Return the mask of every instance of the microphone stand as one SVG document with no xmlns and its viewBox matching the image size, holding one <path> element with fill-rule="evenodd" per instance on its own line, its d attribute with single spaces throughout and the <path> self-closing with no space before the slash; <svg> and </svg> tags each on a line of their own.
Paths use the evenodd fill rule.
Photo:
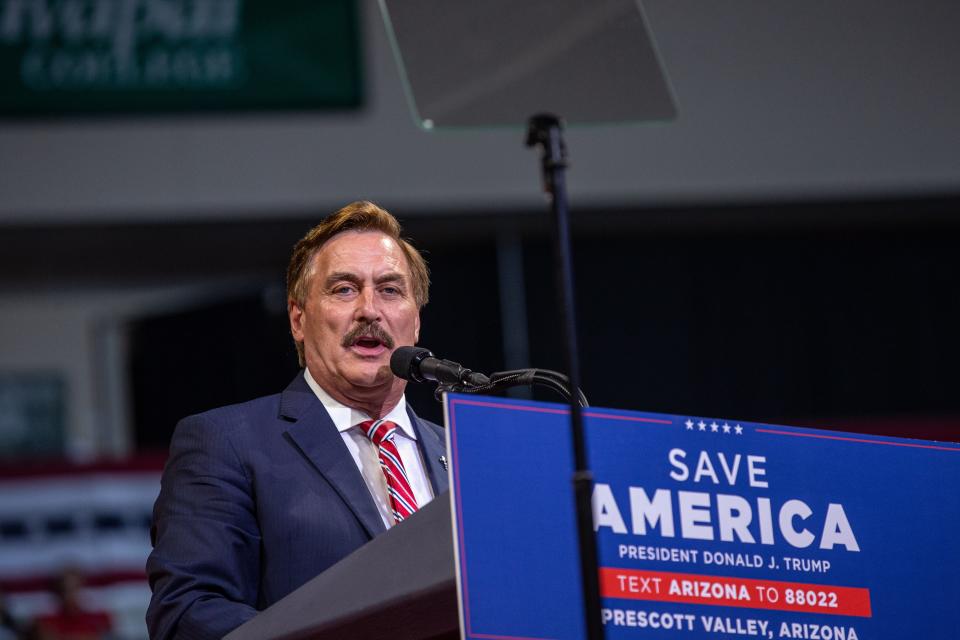
<svg viewBox="0 0 960 640">
<path fill-rule="evenodd" d="M 603 640 L 605 634 L 602 622 L 598 575 L 599 563 L 592 513 L 593 478 L 587 462 L 582 409 L 589 405 L 581 390 L 574 306 L 574 293 L 568 208 L 565 180 L 566 152 L 560 120 L 555 115 L 539 114 L 529 119 L 526 146 L 540 146 L 544 187 L 555 221 L 555 252 L 559 302 L 563 318 L 564 352 L 568 376 L 547 370 L 531 369 L 493 373 L 486 384 L 440 384 L 434 393 L 439 401 L 445 391 L 477 393 L 513 386 L 538 384 L 552 388 L 569 400 L 575 469 L 572 479 L 575 497 L 576 518 L 586 632 L 588 640 Z"/>
<path fill-rule="evenodd" d="M 581 388 L 576 330 L 573 275 L 565 171 L 567 167 L 566 149 L 562 134 L 562 126 L 558 116 L 542 113 L 532 116 L 528 122 L 526 147 L 540 146 L 543 184 L 555 222 L 555 251 L 559 298 L 564 336 L 564 351 L 570 386 L 577 391 Z M 584 434 L 582 408 L 575 393 L 570 395 L 570 409 L 575 468 L 572 480 L 574 488 L 586 632 L 588 640 L 604 640 L 604 629 L 602 624 L 598 574 L 598 554 L 592 515 L 592 500 L 593 478 L 588 466 Z"/>
<path fill-rule="evenodd" d="M 582 407 L 589 407 L 588 399 L 579 388 L 574 389 L 571 385 L 568 377 L 560 373 L 551 370 L 530 368 L 491 373 L 484 382 L 479 384 L 469 383 L 439 383 L 435 390 L 435 399 L 439 402 L 443 402 L 443 394 L 450 392 L 470 394 L 482 394 L 518 386 L 543 386 L 549 388 L 558 393 L 568 402 L 575 401 Z"/>
</svg>

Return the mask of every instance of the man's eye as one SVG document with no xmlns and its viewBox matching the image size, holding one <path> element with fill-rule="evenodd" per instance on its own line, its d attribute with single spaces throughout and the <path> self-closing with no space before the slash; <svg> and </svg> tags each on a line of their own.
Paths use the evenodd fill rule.
<svg viewBox="0 0 960 640">
<path fill-rule="evenodd" d="M 383 294 L 392 296 L 399 295 L 402 293 L 401 289 L 397 287 L 393 286 L 387 286 L 380 289 Z"/>
<path fill-rule="evenodd" d="M 356 291 L 355 287 L 348 285 L 340 285 L 333 288 L 333 293 L 340 296 L 349 295 Z"/>
</svg>

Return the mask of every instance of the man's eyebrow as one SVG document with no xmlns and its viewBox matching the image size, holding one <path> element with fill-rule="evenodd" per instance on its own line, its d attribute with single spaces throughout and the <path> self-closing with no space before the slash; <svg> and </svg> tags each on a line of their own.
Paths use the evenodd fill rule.
<svg viewBox="0 0 960 640">
<path fill-rule="evenodd" d="M 326 286 L 331 286 L 336 283 L 346 281 L 361 287 L 363 281 L 361 277 L 354 273 L 348 272 L 335 272 L 328 275 L 326 282 Z M 406 276 L 402 272 L 390 271 L 379 275 L 374 280 L 375 285 L 390 282 L 406 283 Z"/>
<path fill-rule="evenodd" d="M 387 272 L 377 276 L 374 280 L 375 284 L 380 284 L 388 282 L 394 282 L 405 283 L 406 277 L 403 273 L 392 271 L 391 272 Z"/>
<path fill-rule="evenodd" d="M 361 278 L 355 274 L 350 272 L 336 272 L 328 275 L 325 282 L 327 287 L 339 282 L 344 281 L 357 285 L 363 284 Z"/>
</svg>

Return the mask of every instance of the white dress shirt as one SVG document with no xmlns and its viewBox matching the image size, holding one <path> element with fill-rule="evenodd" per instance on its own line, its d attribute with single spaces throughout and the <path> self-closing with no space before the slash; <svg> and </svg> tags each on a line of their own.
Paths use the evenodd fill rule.
<svg viewBox="0 0 960 640">
<path fill-rule="evenodd" d="M 386 478 L 380 466 L 378 449 L 357 425 L 372 418 L 363 412 L 345 405 L 332 398 L 312 377 L 309 371 L 305 369 L 305 379 L 326 409 L 365 481 L 376 504 L 386 527 L 390 528 L 395 524 L 389 499 Z M 405 399 L 402 395 L 396 406 L 383 418 L 399 425 L 393 437 L 419 509 L 435 497 L 416 441 L 416 435 L 407 412 Z"/>
</svg>

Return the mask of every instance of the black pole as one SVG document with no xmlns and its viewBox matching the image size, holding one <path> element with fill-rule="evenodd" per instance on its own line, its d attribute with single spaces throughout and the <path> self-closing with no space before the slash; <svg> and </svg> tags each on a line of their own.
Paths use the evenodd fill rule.
<svg viewBox="0 0 960 640">
<path fill-rule="evenodd" d="M 588 464 L 585 445 L 582 408 L 575 392 L 581 388 L 574 303 L 574 291 L 568 207 L 565 179 L 565 171 L 567 167 L 566 150 L 562 135 L 562 126 L 558 117 L 550 114 L 538 114 L 529 119 L 526 146 L 541 146 L 541 158 L 544 186 L 555 221 L 555 252 L 564 338 L 564 350 L 567 372 L 572 389 L 570 409 L 575 468 L 573 477 L 586 630 L 588 640 L 604 640 L 604 631 L 602 623 L 598 576 L 598 555 L 592 515 L 592 501 L 593 479 Z"/>
</svg>

